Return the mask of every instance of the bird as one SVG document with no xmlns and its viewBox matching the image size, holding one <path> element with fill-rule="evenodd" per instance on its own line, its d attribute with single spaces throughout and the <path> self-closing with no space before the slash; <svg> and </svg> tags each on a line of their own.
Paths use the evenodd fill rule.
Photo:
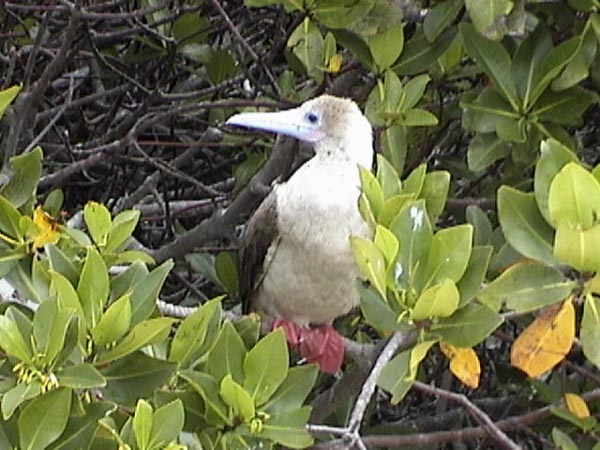
<svg viewBox="0 0 600 450">
<path fill-rule="evenodd" d="M 371 231 L 359 212 L 360 181 L 359 166 L 371 170 L 374 156 L 372 126 L 353 100 L 329 95 L 322 95 L 305 102 L 296 108 L 273 112 L 243 112 L 232 116 L 226 121 L 227 125 L 267 131 L 290 136 L 313 146 L 314 156 L 297 169 L 286 182 L 276 183 L 249 220 L 241 238 L 239 254 L 240 292 L 244 312 L 255 311 L 271 320 L 273 328 L 282 327 L 289 346 L 308 362 L 315 362 L 323 372 L 335 374 L 341 369 L 344 353 L 343 340 L 331 324 L 335 319 L 348 313 L 359 304 L 359 294 L 354 284 L 359 273 L 352 254 L 350 238 L 354 236 L 371 237 Z"/>
</svg>

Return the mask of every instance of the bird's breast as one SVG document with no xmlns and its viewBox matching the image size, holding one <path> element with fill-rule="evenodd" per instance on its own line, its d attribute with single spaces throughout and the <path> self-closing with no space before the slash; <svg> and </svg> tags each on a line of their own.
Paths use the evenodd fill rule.
<svg viewBox="0 0 600 450">
<path fill-rule="evenodd" d="M 339 316 L 346 313 L 358 303 L 358 295 L 354 287 L 354 281 L 358 274 L 353 258 L 350 245 L 350 235 L 368 236 L 368 227 L 359 214 L 357 204 L 359 194 L 358 168 L 352 167 L 348 170 L 339 170 L 332 168 L 320 173 L 299 170 L 287 183 L 277 186 L 276 192 L 279 239 L 261 289 L 262 304 L 269 304 L 270 314 L 304 325 L 310 323 L 329 323 Z"/>
</svg>

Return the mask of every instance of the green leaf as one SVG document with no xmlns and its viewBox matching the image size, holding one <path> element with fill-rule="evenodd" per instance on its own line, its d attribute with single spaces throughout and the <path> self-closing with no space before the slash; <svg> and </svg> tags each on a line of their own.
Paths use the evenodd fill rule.
<svg viewBox="0 0 600 450">
<path fill-rule="evenodd" d="M 495 132 L 498 137 L 508 141 L 523 141 L 523 136 L 519 126 L 521 118 L 521 114 L 511 106 L 509 102 L 505 99 L 497 89 L 492 87 L 486 87 L 481 92 L 473 101 L 472 96 L 464 96 L 460 103 L 463 110 L 463 127 L 468 130 L 480 133 L 488 133 Z"/>
<path fill-rule="evenodd" d="M 132 264 L 139 261 L 149 265 L 154 265 L 155 261 L 149 254 L 143 251 L 135 250 L 125 250 L 127 251 L 118 252 L 115 256 L 114 260 L 111 261 L 112 265 L 127 265 Z"/>
<path fill-rule="evenodd" d="M 406 134 L 406 128 L 402 125 L 394 125 L 385 128 L 381 134 L 381 144 L 384 150 L 384 155 L 392 162 L 393 166 L 399 173 L 403 172 L 408 149 Z"/>
<path fill-rule="evenodd" d="M 59 389 L 50 391 L 30 402 L 23 410 L 18 418 L 20 449 L 25 450 L 42 450 L 57 439 L 66 427 L 71 406 L 71 391 L 68 389 Z"/>
<path fill-rule="evenodd" d="M 148 402 L 143 399 L 140 399 L 137 404 L 132 422 L 133 431 L 135 436 L 137 447 L 143 450 L 149 449 L 150 437 L 152 426 L 152 422 L 153 408 Z"/>
<path fill-rule="evenodd" d="M 600 223 L 587 230 L 583 230 L 578 226 L 565 222 L 559 225 L 556 231 L 554 246 L 554 256 L 557 260 L 566 264 L 579 271 L 596 271 L 600 270 L 600 253 L 598 249 L 600 245 Z"/>
<path fill-rule="evenodd" d="M 152 429 L 150 443 L 150 448 L 163 448 L 168 444 L 174 442 L 183 428 L 185 416 L 183 403 L 180 399 L 176 399 L 157 409 L 154 413 L 152 420 Z"/>
<path fill-rule="evenodd" d="M 131 292 L 133 286 L 142 281 L 147 275 L 149 271 L 145 264 L 139 261 L 137 261 L 129 266 L 122 272 L 111 278 L 111 282 L 110 297 L 113 301 L 118 298 Z"/>
<path fill-rule="evenodd" d="M 589 21 L 580 37 L 580 45 L 573 58 L 565 67 L 559 77 L 553 80 L 551 88 L 555 91 L 559 91 L 567 89 L 574 86 L 588 77 L 590 72 L 590 68 L 596 55 L 597 45 L 597 40 Z"/>
<path fill-rule="evenodd" d="M 83 450 L 89 448 L 92 441 L 100 420 L 108 415 L 114 409 L 114 405 L 108 402 L 95 402 L 85 405 L 84 415 L 71 417 L 63 433 L 49 448 L 49 450 Z"/>
<path fill-rule="evenodd" d="M 507 0 L 465 0 L 465 6 L 470 17 L 477 30 L 489 38 L 498 39 L 503 38 L 505 26 L 505 18 L 512 10 L 514 6 L 513 1 Z"/>
<path fill-rule="evenodd" d="M 394 262 L 399 249 L 399 244 L 397 238 L 389 230 L 379 224 L 376 228 L 375 233 L 373 240 L 374 244 L 380 249 L 385 259 L 387 267 Z"/>
<path fill-rule="evenodd" d="M 383 254 L 379 248 L 371 241 L 362 237 L 352 236 L 350 240 L 354 258 L 360 272 L 377 290 L 383 298 L 386 294 L 386 266 Z"/>
<path fill-rule="evenodd" d="M 171 330 L 171 326 L 174 322 L 174 319 L 163 317 L 158 318 L 149 319 L 139 323 L 133 328 L 125 338 L 114 347 L 108 351 L 99 355 L 97 359 L 97 363 L 106 363 L 123 357 L 134 352 L 142 347 L 162 342 L 167 338 Z"/>
<path fill-rule="evenodd" d="M 451 27 L 442 32 L 434 42 L 429 43 L 421 27 L 418 27 L 413 35 L 406 43 L 403 51 L 393 69 L 397 74 L 402 76 L 418 74 L 428 70 L 446 50 L 450 46 L 456 35 L 456 27 Z"/>
<path fill-rule="evenodd" d="M 475 172 L 483 171 L 495 162 L 507 156 L 510 152 L 510 147 L 507 142 L 501 139 L 494 133 L 478 133 L 471 141 L 468 146 L 467 161 L 469 169 Z"/>
<path fill-rule="evenodd" d="M 16 97 L 19 93 L 22 88 L 22 84 L 18 84 L 6 89 L 0 91 L 0 120 L 8 107 Z"/>
<path fill-rule="evenodd" d="M 550 265 L 556 264 L 552 254 L 553 231 L 544 220 L 539 211 L 533 193 L 524 193 L 507 186 L 502 186 L 498 191 L 498 215 L 503 234 L 510 246 L 526 257 Z"/>
<path fill-rule="evenodd" d="M 219 324 L 221 320 L 221 303 L 222 297 L 219 297 L 207 302 L 186 318 L 179 326 L 171 343 L 171 347 L 169 355 L 169 361 L 177 362 L 180 367 L 188 367 L 192 364 L 207 351 L 214 341 L 216 337 Z"/>
<path fill-rule="evenodd" d="M 29 362 L 31 361 L 31 349 L 25 341 L 24 336 L 21 335 L 16 323 L 5 315 L 0 315 L 0 347 L 5 353 L 22 361 Z"/>
<path fill-rule="evenodd" d="M 365 107 L 365 114 L 371 124 L 376 127 L 383 126 L 388 126 L 390 123 L 390 118 L 388 114 L 396 111 L 388 111 L 388 107 L 390 103 L 390 99 L 386 99 L 386 95 L 388 94 L 388 90 L 386 87 L 392 80 L 398 84 L 399 88 L 391 92 L 394 97 L 400 99 L 401 87 L 401 83 L 398 77 L 389 70 L 385 72 L 384 81 L 380 80 L 382 79 L 377 80 L 376 84 L 371 91 L 367 99 Z"/>
<path fill-rule="evenodd" d="M 179 376 L 188 382 L 193 389 L 200 395 L 205 405 L 205 410 L 203 413 L 205 419 L 208 424 L 221 426 L 224 424 L 231 426 L 233 421 L 229 416 L 229 409 L 219 394 L 219 385 L 214 378 L 204 373 L 189 370 L 185 370 L 178 373 Z"/>
<path fill-rule="evenodd" d="M 460 30 L 463 40 L 463 44 L 468 54 L 473 58 L 477 64 L 492 80 L 497 89 L 501 92 L 503 96 L 510 104 L 514 111 L 518 111 L 520 103 L 510 71 L 511 61 L 509 54 L 501 44 L 485 38 L 478 33 L 472 25 L 464 23 L 460 25 Z"/>
<path fill-rule="evenodd" d="M 565 165 L 555 177 L 550 186 L 548 204 L 550 218 L 555 226 L 565 223 L 581 227 L 584 231 L 592 226 L 600 215 L 600 182 L 588 171 L 576 163 L 570 162 Z"/>
<path fill-rule="evenodd" d="M 364 0 L 357 2 L 354 0 L 318 0 L 311 12 L 320 24 L 333 29 L 342 28 L 346 28 L 353 23 L 367 15 L 373 6 L 375 0 Z M 292 0 L 288 3 L 293 3 Z"/>
<path fill-rule="evenodd" d="M 557 448 L 561 450 L 578 450 L 578 446 L 567 434 L 563 432 L 555 426 L 552 430 L 552 439 Z"/>
<path fill-rule="evenodd" d="M 104 347 L 118 340 L 126 334 L 129 329 L 131 322 L 131 307 L 129 295 L 124 295 L 114 302 L 104 313 L 97 325 L 91 329 L 92 337 L 95 345 L 99 347 Z"/>
<path fill-rule="evenodd" d="M 73 263 L 67 255 L 54 244 L 49 244 L 45 247 L 48 255 L 49 267 L 52 271 L 57 272 L 62 275 L 73 285 L 77 284 L 79 276 L 79 272 L 75 267 Z"/>
<path fill-rule="evenodd" d="M 484 281 L 489 264 L 493 248 L 492 246 L 474 246 L 472 250 L 470 259 L 465 272 L 457 284 L 460 294 L 459 308 L 472 301 Z"/>
<path fill-rule="evenodd" d="M 386 364 L 382 370 L 377 380 L 377 385 L 392 395 L 391 403 L 394 405 L 398 404 L 405 396 L 412 385 L 413 380 L 409 379 L 410 361 L 410 351 L 404 351 L 397 355 Z"/>
<path fill-rule="evenodd" d="M 580 335 L 579 336 L 584 354 L 587 359 L 598 368 L 600 368 L 600 347 L 597 342 L 600 342 L 600 298 L 590 295 L 586 295 L 583 310 L 583 315 L 581 321 Z"/>
<path fill-rule="evenodd" d="M 534 105 L 550 84 L 559 74 L 562 70 L 574 57 L 580 44 L 578 35 L 566 41 L 553 48 L 546 56 L 540 66 L 539 73 L 539 78 L 535 84 L 531 97 L 530 104 Z"/>
<path fill-rule="evenodd" d="M 487 214 L 477 205 L 469 205 L 466 209 L 466 219 L 474 227 L 474 237 L 473 239 L 474 245 L 485 245 L 490 244 L 492 236 L 492 224 Z"/>
<path fill-rule="evenodd" d="M 253 347 L 258 342 L 261 329 L 261 320 L 259 314 L 249 314 L 243 316 L 234 322 L 234 326 L 243 343 L 247 349 Z"/>
<path fill-rule="evenodd" d="M 238 276 L 236 263 L 230 252 L 223 251 L 219 253 L 215 259 L 215 269 L 218 278 L 225 291 L 232 297 L 236 297 L 238 288 Z"/>
<path fill-rule="evenodd" d="M 387 332 L 397 330 L 399 326 L 396 320 L 397 315 L 383 298 L 372 288 L 366 288 L 358 279 L 355 284 L 360 294 L 361 310 L 366 322 L 380 332 Z"/>
<path fill-rule="evenodd" d="M 19 383 L 3 393 L 1 404 L 2 413 L 2 417 L 5 421 L 11 418 L 16 409 L 21 405 L 28 400 L 41 394 L 41 386 L 39 382 L 35 381 L 28 384 L 24 383 Z"/>
<path fill-rule="evenodd" d="M 392 66 L 402 52 L 404 44 L 404 33 L 402 24 L 398 23 L 390 27 L 383 32 L 369 38 L 368 42 L 373 60 L 381 72 Z"/>
<path fill-rule="evenodd" d="M 324 40 L 317 26 L 311 21 L 309 17 L 305 18 L 292 33 L 288 39 L 287 46 L 301 62 L 306 70 L 307 74 L 319 82 L 322 78 L 322 73 L 318 68 L 322 65 L 323 57 L 323 48 Z"/>
<path fill-rule="evenodd" d="M 44 362 L 49 365 L 53 363 L 56 358 L 63 347 L 68 328 L 75 311 L 71 309 L 59 309 L 59 305 L 55 299 L 50 299 L 41 303 L 34 316 L 33 323 L 33 336 L 36 344 L 37 352 L 44 355 Z"/>
<path fill-rule="evenodd" d="M 536 165 L 534 177 L 534 186 L 535 198 L 538 207 L 543 217 L 549 222 L 551 222 L 549 210 L 548 201 L 550 186 L 554 178 L 567 163 L 572 162 L 578 162 L 578 158 L 570 149 L 554 139 L 549 139 L 541 142 L 540 147 L 541 155 Z"/>
<path fill-rule="evenodd" d="M 22 241 L 24 232 L 23 234 L 19 225 L 21 217 L 21 215 L 17 209 L 7 200 L 4 197 L 0 196 L 0 232 L 7 234 L 11 238 L 17 239 L 18 241 Z"/>
<path fill-rule="evenodd" d="M 109 289 L 109 280 L 107 268 L 102 257 L 94 247 L 88 246 L 86 256 L 77 287 L 77 291 L 86 320 L 89 328 L 94 327 L 98 322 L 101 316 L 104 305 L 108 297 Z"/>
<path fill-rule="evenodd" d="M 386 200 L 377 218 L 377 223 L 383 226 L 389 227 L 394 218 L 399 214 L 402 209 L 408 205 L 415 199 L 415 195 L 411 193 L 405 194 L 396 195 Z M 374 226 L 370 228 L 376 228 Z"/>
<path fill-rule="evenodd" d="M 36 191 L 42 170 L 42 164 L 43 154 L 41 148 L 38 146 L 29 152 L 10 158 L 11 176 L 9 182 L 0 189 L 0 194 L 5 198 L 12 203 L 14 207 L 19 208 L 32 199 Z M 0 110 L 2 109 L 0 104 Z"/>
<path fill-rule="evenodd" d="M 402 121 L 402 125 L 409 127 L 434 126 L 438 124 L 438 120 L 436 116 L 430 112 L 425 110 L 419 109 L 412 109 L 406 113 Z"/>
<path fill-rule="evenodd" d="M 147 398 L 152 396 L 156 389 L 167 384 L 171 378 L 175 374 L 176 364 L 159 359 L 153 358 L 141 352 L 136 352 L 107 365 L 100 370 L 108 385 L 102 390 L 104 397 L 108 400 L 127 407 L 133 407 L 139 398 Z"/>
<path fill-rule="evenodd" d="M 447 0 L 437 4 L 432 8 L 430 8 L 423 23 L 423 31 L 425 36 L 430 43 L 434 41 L 455 19 L 462 8 L 463 4 L 463 0 Z"/>
<path fill-rule="evenodd" d="M 131 323 L 136 324 L 150 316 L 154 310 L 157 298 L 164 282 L 169 272 L 174 265 L 173 260 L 167 260 L 159 266 L 154 269 L 142 279 L 136 283 L 131 292 L 130 299 L 132 307 L 132 316 Z"/>
<path fill-rule="evenodd" d="M 72 366 L 64 367 L 57 372 L 57 376 L 60 386 L 67 387 L 73 389 L 88 389 L 104 387 L 107 383 L 104 377 L 90 363 L 83 363 Z"/>
<path fill-rule="evenodd" d="M 441 170 L 439 171 L 433 171 L 426 174 L 424 180 L 422 188 L 419 197 L 425 199 L 426 203 L 426 208 L 430 218 L 433 221 L 443 212 L 447 199 L 450 183 L 450 172 Z"/>
<path fill-rule="evenodd" d="M 273 416 L 265 421 L 261 435 L 285 447 L 302 449 L 310 446 L 313 442 L 313 438 L 305 429 L 311 410 L 307 405 L 296 409 L 285 411 Z"/>
<path fill-rule="evenodd" d="M 226 375 L 230 375 L 235 382 L 241 383 L 244 377 L 243 362 L 246 355 L 246 349 L 244 343 L 231 322 L 225 322 L 217 339 L 214 345 L 210 350 L 206 364 L 205 371 L 220 382 Z"/>
<path fill-rule="evenodd" d="M 551 405 L 549 409 L 553 415 L 562 419 L 577 427 L 581 430 L 587 433 L 593 429 L 597 426 L 597 422 L 594 416 L 589 416 L 584 418 L 580 418 L 576 416 L 570 411 L 564 407 L 559 407 Z"/>
<path fill-rule="evenodd" d="M 106 246 L 108 234 L 111 230 L 112 221 L 110 213 L 104 205 L 91 201 L 85 205 L 83 213 L 85 222 L 89 233 L 95 244 L 101 247 Z"/>
<path fill-rule="evenodd" d="M 68 279 L 60 273 L 52 271 L 50 271 L 51 282 L 50 289 L 50 294 L 56 296 L 58 304 L 61 309 L 74 309 L 83 322 L 85 319 L 85 315 L 77 294 L 74 287 Z"/>
<path fill-rule="evenodd" d="M 398 173 L 386 158 L 380 154 L 376 154 L 377 162 L 377 172 L 376 177 L 383 191 L 383 196 L 386 201 L 392 197 L 401 193 L 402 191 L 402 185 Z"/>
<path fill-rule="evenodd" d="M 425 265 L 419 272 L 415 284 L 418 290 L 425 289 L 438 283 L 443 281 L 447 278 L 451 280 L 455 283 L 459 281 L 466 269 L 470 258 L 472 246 L 473 228 L 470 224 L 466 224 L 440 230 L 432 238 L 428 254 Z"/>
<path fill-rule="evenodd" d="M 580 125 L 582 121 L 582 115 L 588 108 L 599 100 L 598 94 L 584 89 L 577 86 L 564 91 L 556 92 L 548 90 L 541 96 L 530 112 L 531 117 L 540 122 L 547 122 L 565 126 Z"/>
<path fill-rule="evenodd" d="M 412 193 L 419 198 L 425 181 L 426 173 L 426 164 L 421 164 L 412 171 L 406 179 L 404 183 L 404 191 L 407 192 Z"/>
<path fill-rule="evenodd" d="M 232 78 L 238 73 L 238 67 L 234 58 L 227 49 L 221 48 L 210 48 L 210 58 L 205 64 L 207 74 L 210 81 L 215 85 Z"/>
<path fill-rule="evenodd" d="M 245 389 L 249 392 L 257 406 L 261 406 L 268 400 L 287 377 L 289 365 L 289 357 L 286 343 L 283 331 L 280 328 L 271 332 L 260 340 L 246 355 L 243 365 L 245 377 L 243 385 Z"/>
<path fill-rule="evenodd" d="M 285 411 L 294 410 L 301 407 L 311 391 L 317 378 L 318 372 L 317 366 L 313 364 L 296 366 L 289 369 L 287 377 L 270 398 L 262 407 L 260 408 L 272 415 Z"/>
<path fill-rule="evenodd" d="M 479 300 L 497 310 L 502 303 L 506 304 L 507 309 L 513 310 L 519 313 L 533 311 L 562 300 L 571 292 L 574 286 L 559 270 L 534 262 L 522 262 L 514 265 L 505 271 L 497 278 L 478 293 Z"/>
<path fill-rule="evenodd" d="M 424 200 L 419 200 L 412 205 L 404 208 L 392 222 L 390 226 L 390 229 L 398 239 L 400 243 L 400 250 L 398 260 L 395 269 L 395 274 L 396 285 L 403 289 L 407 289 L 412 282 L 415 273 L 427 258 L 433 235 L 430 222 L 426 213 Z"/>
<path fill-rule="evenodd" d="M 119 250 L 122 244 L 126 243 L 131 236 L 139 220 L 140 212 L 136 210 L 129 210 L 120 212 L 113 220 L 106 238 L 106 251 L 111 252 Z"/>
<path fill-rule="evenodd" d="M 377 216 L 383 205 L 384 199 L 383 191 L 376 177 L 368 170 L 362 167 L 359 167 L 359 171 L 361 183 L 361 189 L 369 202 L 372 211 L 375 216 Z"/>
<path fill-rule="evenodd" d="M 253 397 L 239 384 L 233 381 L 231 374 L 227 374 L 223 379 L 220 384 L 219 392 L 224 401 L 233 409 L 235 416 L 245 422 L 251 420 L 255 415 L 255 402 Z"/>
<path fill-rule="evenodd" d="M 502 316 L 486 305 L 473 302 L 460 309 L 450 317 L 441 319 L 431 326 L 431 334 L 440 337 L 442 341 L 457 347 L 466 348 L 474 347 L 480 343 L 494 332 L 503 322 Z"/>
<path fill-rule="evenodd" d="M 412 320 L 419 320 L 443 317 L 448 317 L 454 313 L 458 306 L 460 294 L 454 282 L 450 279 L 446 279 L 439 284 L 437 284 L 425 290 L 419 297 L 411 313 Z"/>
</svg>

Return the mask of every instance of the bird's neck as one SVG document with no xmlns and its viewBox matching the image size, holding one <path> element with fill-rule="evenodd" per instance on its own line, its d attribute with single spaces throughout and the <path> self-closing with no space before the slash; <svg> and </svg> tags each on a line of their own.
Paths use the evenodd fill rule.
<svg viewBox="0 0 600 450">
<path fill-rule="evenodd" d="M 315 159 L 325 161 L 339 161 L 340 164 L 348 164 L 355 166 L 359 165 L 368 169 L 372 168 L 373 160 L 373 153 L 372 138 L 370 134 L 366 136 L 354 136 L 354 138 L 348 139 L 342 141 L 338 140 L 325 140 L 318 143 L 315 147 Z"/>
</svg>

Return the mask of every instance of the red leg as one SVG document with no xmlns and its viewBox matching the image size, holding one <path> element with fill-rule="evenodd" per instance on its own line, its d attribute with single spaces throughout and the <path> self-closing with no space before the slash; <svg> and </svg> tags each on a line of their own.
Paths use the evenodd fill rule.
<svg viewBox="0 0 600 450">
<path fill-rule="evenodd" d="M 312 328 L 305 328 L 283 319 L 275 319 L 272 324 L 272 329 L 282 328 L 289 346 L 293 350 L 298 352 L 307 362 L 318 364 L 320 370 L 326 373 L 333 374 L 337 373 L 340 369 L 344 358 L 344 348 L 342 338 L 332 326 L 328 325 Z"/>
<path fill-rule="evenodd" d="M 277 318 L 272 321 L 271 328 L 274 330 L 278 328 L 282 328 L 284 332 L 286 340 L 290 348 L 295 351 L 298 351 L 299 344 L 301 339 L 301 336 L 304 331 L 303 328 L 298 326 L 292 322 L 282 319 Z"/>
</svg>

